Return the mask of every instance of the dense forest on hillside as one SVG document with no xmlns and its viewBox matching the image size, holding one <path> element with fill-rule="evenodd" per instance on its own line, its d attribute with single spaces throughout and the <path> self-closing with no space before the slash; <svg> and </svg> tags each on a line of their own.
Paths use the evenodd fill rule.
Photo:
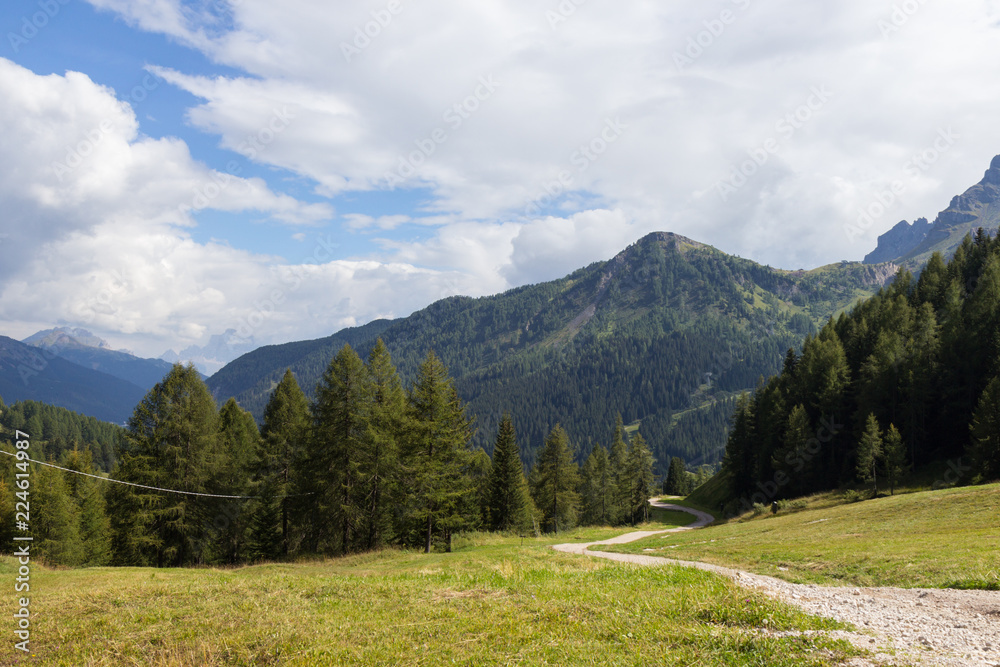
<svg viewBox="0 0 1000 667">
<path fill-rule="evenodd" d="M 653 456 L 640 432 L 627 433 L 619 417 L 609 444 L 594 446 L 581 469 L 578 449 L 559 424 L 549 432 L 529 475 L 525 475 L 514 421 L 506 414 L 494 434 L 493 457 L 471 444 L 474 426 L 443 363 L 430 351 L 409 388 L 404 388 L 385 345 L 379 339 L 365 362 L 346 344 L 327 365 L 313 402 L 306 399 L 292 373 L 287 371 L 269 398 L 262 427 L 231 398 L 220 410 L 194 367 L 176 365 L 136 408 L 115 449 L 119 463 L 108 480 L 99 479 L 90 448 L 77 446 L 57 452 L 52 445 L 79 429 L 58 409 L 32 404 L 5 411 L 15 430 L 31 429 L 18 437 L 18 451 L 32 459 L 0 468 L 0 543 L 10 550 L 15 504 L 27 473 L 32 503 L 39 507 L 30 524 L 36 555 L 51 564 L 177 566 L 205 563 L 234 564 L 310 555 L 354 553 L 394 545 L 451 550 L 452 535 L 467 530 L 495 530 L 524 534 L 567 529 L 581 523 L 622 524 L 647 520 L 647 499 L 654 490 Z M 4 429 L 5 450 L 14 453 L 13 431 Z"/>
<path fill-rule="evenodd" d="M 789 350 L 781 373 L 759 386 L 753 396 L 740 401 L 729 438 L 724 466 L 731 483 L 731 509 L 860 482 L 871 483 L 873 490 L 890 489 L 907 471 L 943 460 L 958 464 L 942 468 L 941 476 L 955 468 L 967 471 L 964 481 L 1000 478 L 1000 239 L 981 231 L 966 238 L 948 263 L 936 252 L 916 280 L 907 270 L 901 270 L 892 284 L 850 311 L 830 320 L 816 336 L 808 336 L 799 354 Z"/>
<path fill-rule="evenodd" d="M 60 460 L 66 452 L 76 447 L 91 450 L 94 465 L 100 470 L 109 471 L 116 465 L 115 448 L 124 431 L 121 427 L 62 408 L 35 401 L 20 401 L 6 408 L 0 398 L 0 424 L 4 433 L 9 434 L 18 429 L 31 434 L 37 447 L 34 452 L 36 458 Z"/>
<path fill-rule="evenodd" d="M 496 296 L 482 298 L 450 297 L 404 319 L 344 331 L 328 339 L 263 348 L 238 359 L 207 381 L 220 403 L 232 396 L 260 421 L 267 398 L 288 367 L 311 399 L 330 356 L 346 342 L 365 356 L 380 336 L 392 354 L 404 382 L 412 382 L 425 351 L 432 348 L 451 371 L 458 391 L 479 426 L 472 442 L 489 452 L 502 415 L 509 411 L 522 434 L 522 456 L 531 466 L 554 424 L 563 423 L 583 462 L 595 444 L 607 440 L 610 425 L 620 413 L 626 424 L 641 423 L 662 476 L 672 456 L 717 463 L 725 443 L 724 414 L 716 407 L 780 370 L 784 351 L 815 330 L 815 324 L 883 284 L 884 268 L 842 263 L 809 272 L 777 271 L 671 234 L 653 234 L 639 241 L 611 261 L 594 264 L 557 281 L 514 289 Z"/>
</svg>

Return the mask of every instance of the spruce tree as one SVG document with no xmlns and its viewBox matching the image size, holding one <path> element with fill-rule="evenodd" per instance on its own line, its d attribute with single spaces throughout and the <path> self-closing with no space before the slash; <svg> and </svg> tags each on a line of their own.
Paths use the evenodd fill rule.
<svg viewBox="0 0 1000 667">
<path fill-rule="evenodd" d="M 668 471 L 666 482 L 664 486 L 664 494 L 676 496 L 683 496 L 688 494 L 689 490 L 686 470 L 684 462 L 680 457 L 672 457 Z"/>
<path fill-rule="evenodd" d="M 254 463 L 252 491 L 259 497 L 252 505 L 251 538 L 254 558 L 260 560 L 272 560 L 288 556 L 291 549 L 291 534 L 290 519 L 295 499 L 291 497 L 299 490 L 295 473 L 305 452 L 311 418 L 307 399 L 289 368 L 272 393 L 265 409 L 263 424 Z"/>
<path fill-rule="evenodd" d="M 494 448 L 490 481 L 490 526 L 492 530 L 499 531 L 524 530 L 531 521 L 529 505 L 530 498 L 526 493 L 526 483 L 514 426 L 509 413 L 505 413 L 501 419 Z"/>
<path fill-rule="evenodd" d="M 863 481 L 873 481 L 873 497 L 877 497 L 878 493 L 877 480 L 877 470 L 879 462 L 883 455 L 883 442 L 878 421 L 873 413 L 867 417 L 865 428 L 857 448 L 857 463 L 856 468 L 858 477 Z"/>
<path fill-rule="evenodd" d="M 469 519 L 463 506 L 464 496 L 469 492 L 470 484 L 466 468 L 471 453 L 468 446 L 473 434 L 472 423 L 467 417 L 446 368 L 431 350 L 419 368 L 417 377 L 409 396 L 410 427 L 405 450 L 404 470 L 410 487 L 407 505 L 414 532 L 419 535 L 425 552 L 430 553 L 435 535 L 440 535 L 450 551 L 452 535 L 468 525 Z"/>
<path fill-rule="evenodd" d="M 576 489 L 579 485 L 579 473 L 577 464 L 573 461 L 573 453 L 565 430 L 558 423 L 546 438 L 537 463 L 537 479 L 533 494 L 536 504 L 544 514 L 546 524 L 551 532 L 571 528 L 577 523 L 577 515 L 580 499 Z M 629 472 L 626 466 L 625 475 Z"/>
</svg>

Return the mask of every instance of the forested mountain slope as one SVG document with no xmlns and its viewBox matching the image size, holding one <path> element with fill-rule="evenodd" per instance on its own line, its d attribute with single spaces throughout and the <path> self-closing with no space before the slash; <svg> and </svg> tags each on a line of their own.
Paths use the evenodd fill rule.
<svg viewBox="0 0 1000 667">
<path fill-rule="evenodd" d="M 470 412 L 478 416 L 476 443 L 488 449 L 503 411 L 512 412 L 527 463 L 532 463 L 546 433 L 559 421 L 585 458 L 595 442 L 609 441 L 617 412 L 630 424 L 638 421 L 663 469 L 673 454 L 692 462 L 715 462 L 721 455 L 732 397 L 779 370 L 784 353 L 829 316 L 880 288 L 897 267 L 840 263 L 811 271 L 787 272 L 763 266 L 674 234 L 655 232 L 609 260 L 583 268 L 562 279 L 483 298 L 452 297 L 435 303 L 403 320 L 376 322 L 323 339 L 262 348 L 229 364 L 207 382 L 220 403 L 232 396 L 259 418 L 268 396 L 286 368 L 291 368 L 305 391 L 312 392 L 331 357 L 346 342 L 365 356 L 379 335 L 384 339 L 405 381 L 410 380 L 427 349 L 434 349 L 448 367 Z"/>
</svg>

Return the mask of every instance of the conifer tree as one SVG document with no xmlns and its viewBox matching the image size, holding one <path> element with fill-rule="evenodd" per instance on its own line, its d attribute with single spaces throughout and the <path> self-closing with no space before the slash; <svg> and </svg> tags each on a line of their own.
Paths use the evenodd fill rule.
<svg viewBox="0 0 1000 667">
<path fill-rule="evenodd" d="M 527 487 L 514 427 L 509 413 L 505 413 L 501 419 L 494 448 L 490 481 L 490 526 L 492 530 L 498 531 L 525 530 L 531 521 L 530 510 L 530 497 L 527 493 Z"/>
<path fill-rule="evenodd" d="M 894 495 L 895 488 L 908 469 L 906 447 L 901 434 L 894 424 L 890 424 L 885 437 L 883 449 L 883 455 L 887 480 L 890 485 L 890 495 Z"/>
<path fill-rule="evenodd" d="M 883 455 L 883 442 L 878 421 L 873 413 L 867 417 L 865 428 L 858 445 L 857 452 L 857 475 L 863 481 L 873 481 L 873 496 L 878 496 L 877 475 L 877 470 L 879 462 Z"/>
<path fill-rule="evenodd" d="M 90 566 L 98 566 L 109 565 L 111 558 L 111 548 L 110 521 L 107 513 L 105 497 L 105 487 L 107 483 L 79 475 L 66 474 L 68 492 L 74 500 L 79 510 L 79 531 L 83 549 L 83 564 Z M 63 467 L 87 474 L 95 474 L 96 470 L 93 464 L 92 455 L 89 449 L 80 450 L 75 447 L 66 456 Z"/>
<path fill-rule="evenodd" d="M 648 500 L 654 491 L 654 479 L 653 468 L 655 460 L 644 439 L 640 433 L 636 433 L 630 444 L 628 456 L 628 468 L 631 481 L 630 506 L 630 517 L 633 524 L 648 521 L 649 515 L 649 505 Z"/>
<path fill-rule="evenodd" d="M 385 545 L 393 536 L 393 514 L 395 504 L 399 502 L 400 464 L 400 442 L 408 429 L 406 395 L 388 350 L 380 337 L 369 355 L 367 367 L 371 385 L 371 403 L 368 415 L 368 426 L 363 445 L 359 452 L 359 483 L 363 490 L 363 521 L 362 530 L 366 537 L 366 548 L 375 549 Z"/>
<path fill-rule="evenodd" d="M 313 411 L 314 422 L 306 462 L 312 496 L 308 502 L 315 507 L 314 528 L 317 532 L 315 547 L 320 551 L 336 551 L 342 553 L 356 550 L 362 546 L 363 516 L 363 490 L 361 486 L 361 464 L 359 452 L 364 448 L 368 433 L 372 386 L 367 369 L 358 355 L 349 345 L 345 345 L 330 363 L 317 389 L 317 396 Z M 325 523 L 336 526 L 335 534 L 326 532 Z"/>
<path fill-rule="evenodd" d="M 631 481 L 629 477 L 627 465 L 628 448 L 625 437 L 625 433 L 621 415 L 617 414 L 613 438 L 609 453 L 609 462 L 610 472 L 613 483 L 613 505 L 609 516 L 611 525 L 617 525 L 630 520 L 629 506 L 630 500 Z"/>
<path fill-rule="evenodd" d="M 235 399 L 230 398 L 219 412 L 220 433 L 217 454 L 218 460 L 213 467 L 216 471 L 216 478 L 213 485 L 221 495 L 247 495 L 251 489 L 250 478 L 254 460 L 260 448 L 260 435 L 255 421 L 250 413 L 240 408 Z M 251 516 L 245 499 L 216 499 L 211 527 L 212 560 L 230 564 L 240 563 L 249 556 L 249 550 Z"/>
<path fill-rule="evenodd" d="M 687 495 L 689 491 L 686 470 L 684 462 L 680 457 L 672 457 L 668 471 L 666 482 L 664 486 L 664 491 L 667 495 L 682 496 Z"/>
<path fill-rule="evenodd" d="M 982 480 L 993 480 L 1000 479 L 1000 376 L 990 381 L 980 398 L 970 426 L 971 434 L 970 452 L 972 456 L 974 466 Z"/>
<path fill-rule="evenodd" d="M 148 392 L 129 420 L 125 438 L 118 452 L 120 466 L 115 475 L 116 479 L 156 487 L 196 493 L 218 492 L 211 485 L 217 474 L 218 412 L 213 398 L 193 365 L 183 366 L 175 364 L 170 372 Z M 202 562 L 214 505 L 211 499 L 115 485 L 109 496 L 115 564 L 131 565 L 177 566 Z"/>
<path fill-rule="evenodd" d="M 84 564 L 86 556 L 79 530 L 80 522 L 80 511 L 69 491 L 64 472 L 47 466 L 34 466 L 31 499 L 31 525 L 33 541 L 33 550 L 46 561 L 52 564 L 75 566 Z"/>
<path fill-rule="evenodd" d="M 416 533 L 420 534 L 425 552 L 430 553 L 435 535 L 442 536 L 449 551 L 452 535 L 467 526 L 469 521 L 462 502 L 470 487 L 466 467 L 471 454 L 468 445 L 473 433 L 472 426 L 445 367 L 431 350 L 420 367 L 409 397 L 410 426 L 405 453 L 405 473 L 411 487 L 407 504 Z"/>
<path fill-rule="evenodd" d="M 579 473 L 577 464 L 573 461 L 573 454 L 566 431 L 558 423 L 547 436 L 537 464 L 537 479 L 533 494 L 536 504 L 544 514 L 546 524 L 551 532 L 572 528 L 576 523 L 580 499 L 577 490 L 579 483 Z M 626 466 L 625 474 L 627 479 L 628 471 Z"/>
<path fill-rule="evenodd" d="M 308 402 L 290 369 L 288 369 L 272 393 L 265 409 L 262 430 L 255 458 L 252 489 L 259 497 L 252 505 L 252 550 L 255 559 L 271 560 L 288 556 L 291 549 L 291 534 L 290 519 L 295 495 L 299 489 L 295 475 L 305 451 L 311 418 Z"/>
</svg>

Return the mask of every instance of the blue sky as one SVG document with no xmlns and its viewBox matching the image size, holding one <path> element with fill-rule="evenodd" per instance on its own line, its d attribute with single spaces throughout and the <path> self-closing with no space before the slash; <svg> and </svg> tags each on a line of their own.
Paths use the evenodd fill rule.
<svg viewBox="0 0 1000 667">
<path fill-rule="evenodd" d="M 320 336 L 379 317 L 399 317 L 452 294 L 484 295 L 562 275 L 611 256 L 650 231 L 673 231 L 770 265 L 793 269 L 862 258 L 898 220 L 932 217 L 980 176 L 1000 147 L 996 100 L 1000 99 L 1000 1 L 971 0 L 944 3 L 857 0 L 811 5 L 785 0 L 687 0 L 666 4 L 643 0 L 620 6 L 575 0 L 396 1 L 239 0 L 13 0 L 0 7 L 0 113 L 6 128 L 0 154 L 0 248 L 19 261 L 0 264 L 0 318 L 5 334 L 20 338 L 52 325 L 83 326 L 121 347 L 148 356 L 207 342 L 212 335 L 236 328 L 259 345 Z M 860 214 L 895 186 L 899 194 L 869 223 Z"/>
</svg>

